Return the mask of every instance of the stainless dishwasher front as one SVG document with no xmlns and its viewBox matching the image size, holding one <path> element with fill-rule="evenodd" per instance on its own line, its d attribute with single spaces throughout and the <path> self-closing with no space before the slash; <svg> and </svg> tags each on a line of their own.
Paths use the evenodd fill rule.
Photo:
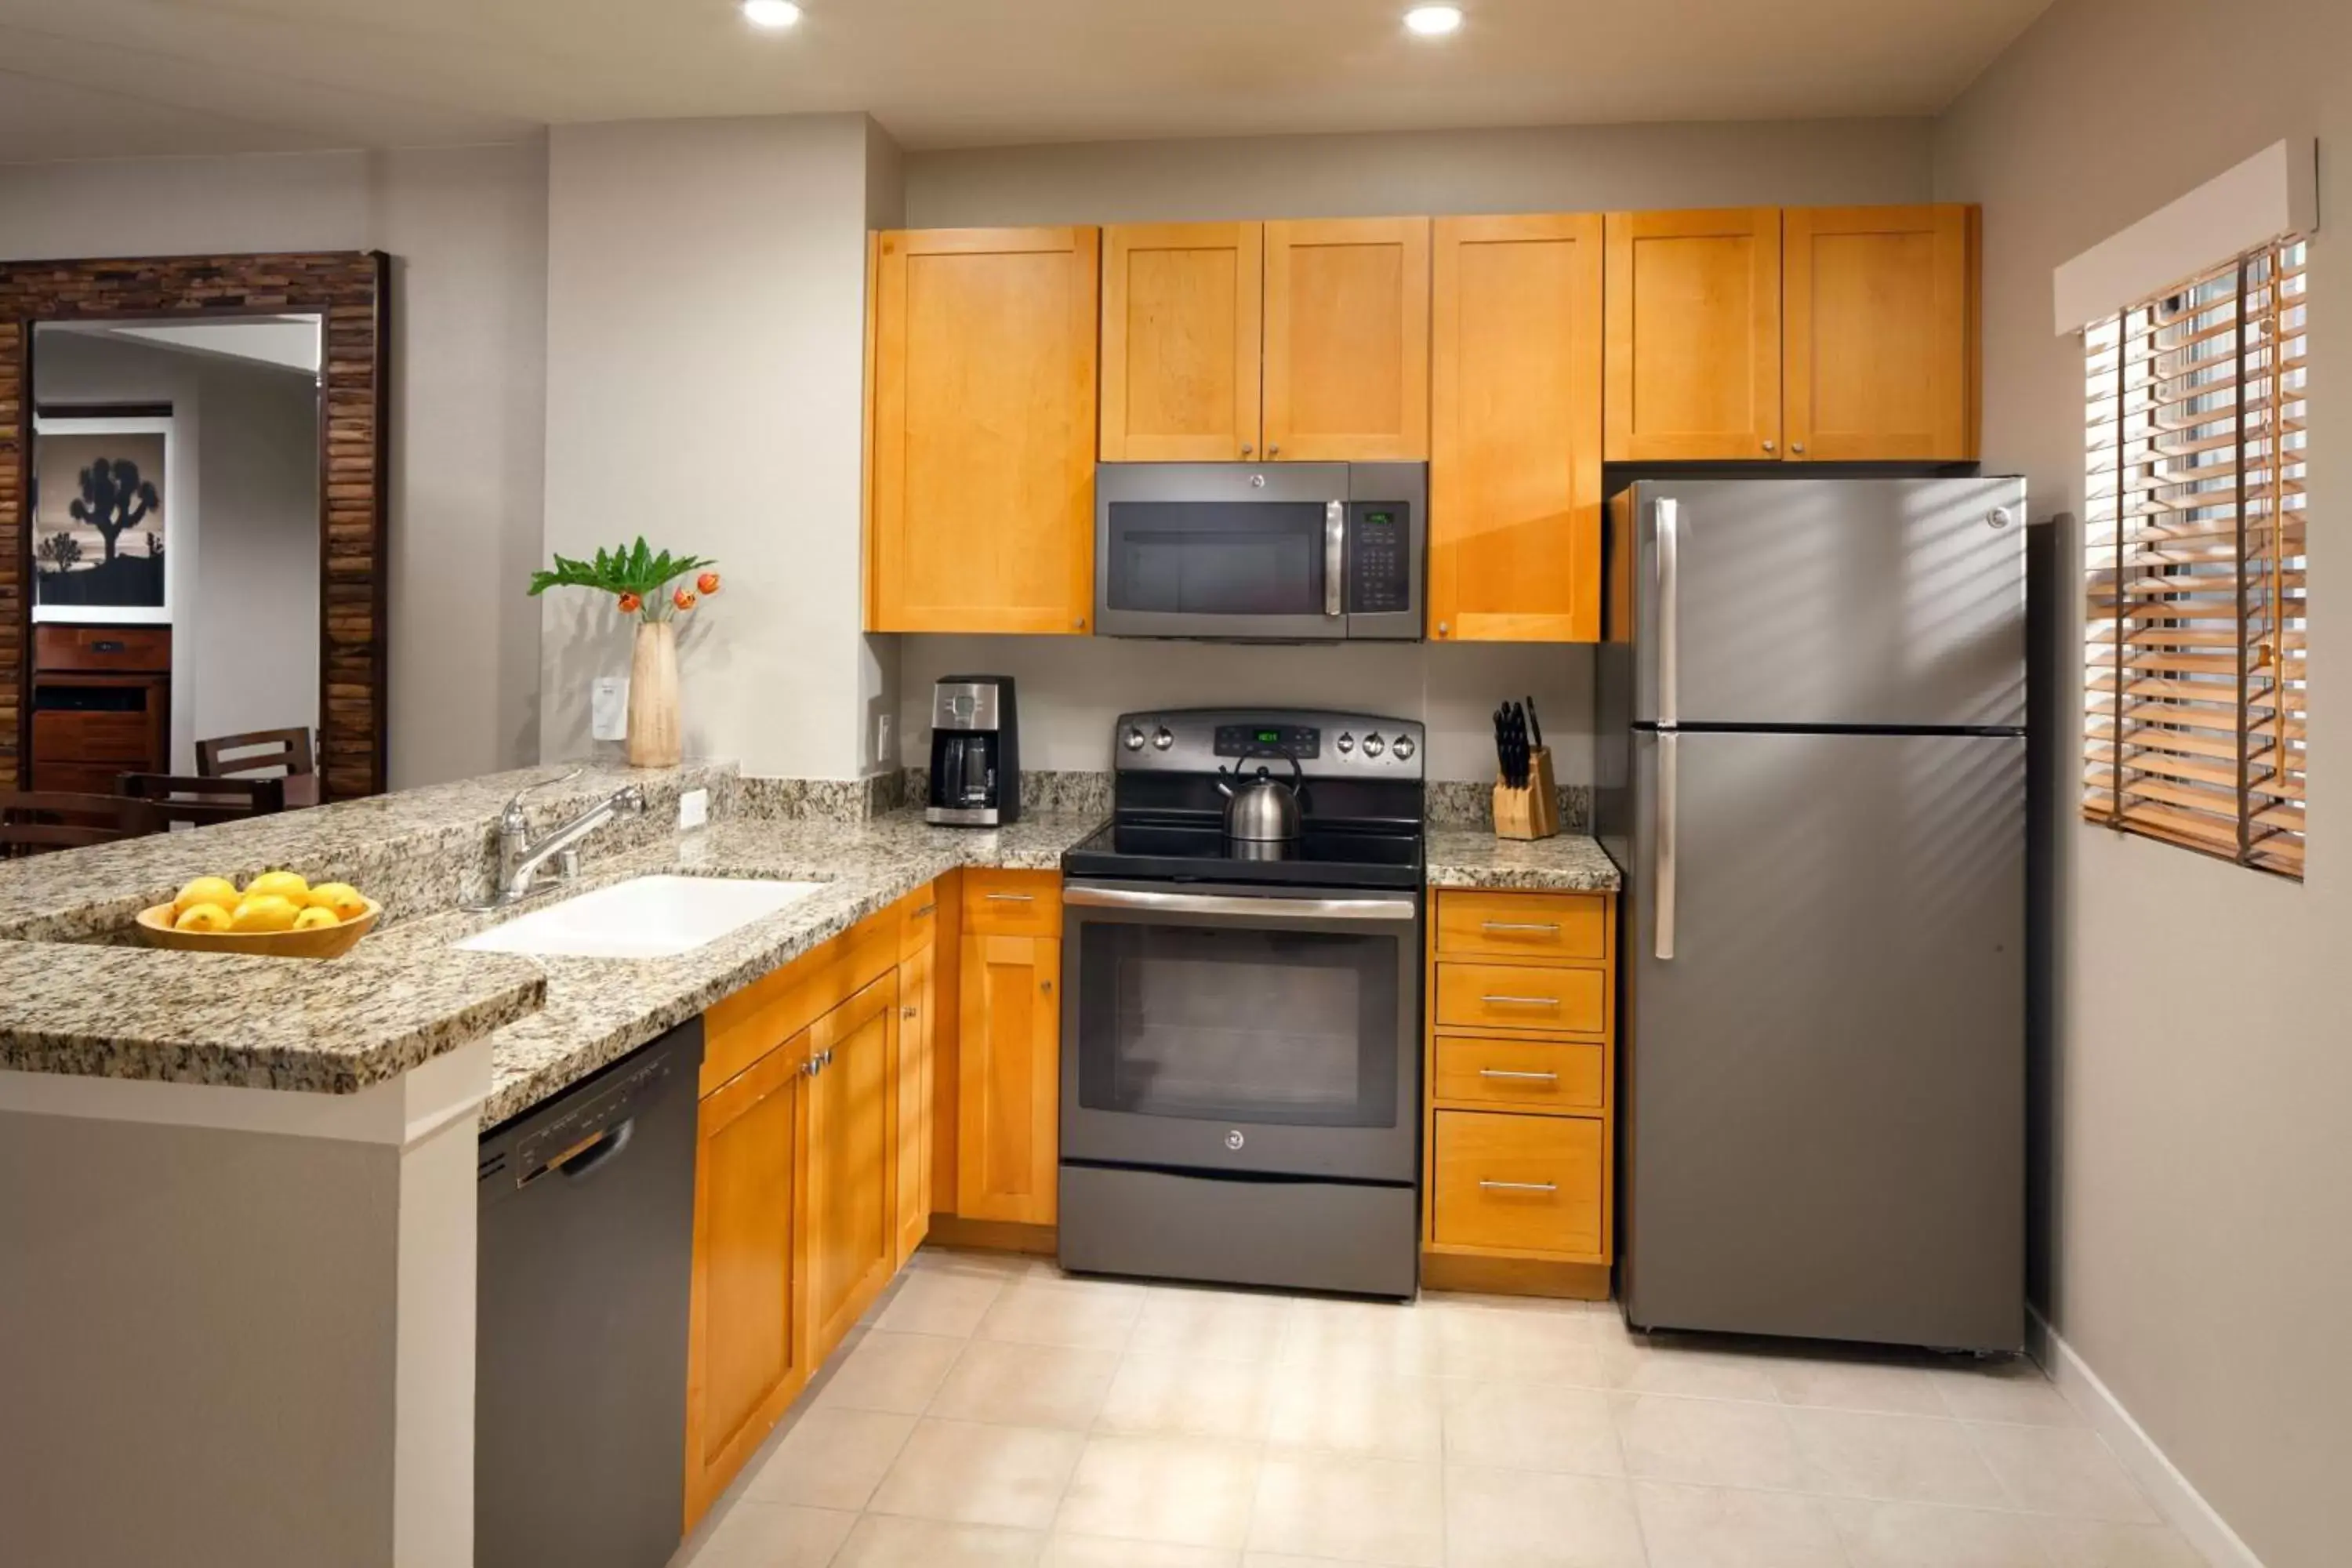
<svg viewBox="0 0 2352 1568">
<path fill-rule="evenodd" d="M 476 1467 L 476 1568 L 662 1568 L 682 1537 L 686 1385 L 698 1075 L 705 1040 L 697 1017 L 551 1101 L 491 1131 L 480 1142 Z"/>
</svg>

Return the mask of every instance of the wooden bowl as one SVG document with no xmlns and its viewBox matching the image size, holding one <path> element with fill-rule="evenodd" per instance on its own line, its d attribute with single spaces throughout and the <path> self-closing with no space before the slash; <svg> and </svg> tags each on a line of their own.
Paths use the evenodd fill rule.
<svg viewBox="0 0 2352 1568">
<path fill-rule="evenodd" d="M 149 945 L 170 949 L 292 958 L 334 959 L 348 952 L 374 926 L 382 912 L 382 906 L 371 898 L 363 913 L 333 926 L 273 932 L 205 932 L 178 930 L 172 925 L 173 906 L 168 902 L 142 910 L 136 918 L 141 935 Z"/>
</svg>

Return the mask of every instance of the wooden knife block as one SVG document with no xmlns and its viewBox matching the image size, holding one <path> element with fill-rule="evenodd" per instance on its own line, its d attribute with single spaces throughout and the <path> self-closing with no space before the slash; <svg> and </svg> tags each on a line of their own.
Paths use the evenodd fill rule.
<svg viewBox="0 0 2352 1568">
<path fill-rule="evenodd" d="M 1507 839 L 1533 840 L 1555 837 L 1559 831 L 1558 799 L 1549 749 L 1538 746 L 1531 750 L 1528 787 L 1517 789 L 1498 781 L 1492 795 L 1496 836 Z"/>
</svg>

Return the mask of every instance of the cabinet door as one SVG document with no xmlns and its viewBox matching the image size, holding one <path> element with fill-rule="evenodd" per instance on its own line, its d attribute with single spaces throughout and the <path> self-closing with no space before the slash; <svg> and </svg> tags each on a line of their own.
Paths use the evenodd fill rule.
<svg viewBox="0 0 2352 1568">
<path fill-rule="evenodd" d="M 879 235 L 875 267 L 867 629 L 921 632 L 1085 633 L 1092 595 L 1097 363 L 1098 231 L 1088 226 L 1030 229 L 907 231 Z"/>
<path fill-rule="evenodd" d="M 1772 460 L 1780 456 L 1781 424 L 1780 214 L 1776 207 L 1700 211 L 1610 214 L 1607 218 L 1606 458 L 1611 461 L 1712 459 Z"/>
<path fill-rule="evenodd" d="M 1436 222 L 1433 258 L 1429 631 L 1446 640 L 1597 641 L 1601 632 L 1602 221 L 1597 215 L 1444 218 Z"/>
<path fill-rule="evenodd" d="M 814 1338 L 811 1359 L 821 1363 L 887 1283 L 896 1265 L 898 1227 L 891 1193 L 895 1112 L 893 1074 L 898 1036 L 898 986 L 895 970 L 821 1018 L 811 1030 L 807 1163 L 809 1323 Z"/>
<path fill-rule="evenodd" d="M 806 1381 L 813 1357 L 803 1319 L 802 1223 L 796 1172 L 808 1132 L 803 1085 L 810 1036 L 804 1031 L 702 1100 L 699 1105 L 688 1357 L 685 1528 L 689 1529 L 761 1442 Z"/>
<path fill-rule="evenodd" d="M 898 1022 L 895 1079 L 895 1161 L 896 1261 L 903 1266 L 928 1234 L 932 1181 L 932 1108 L 934 1090 L 935 946 L 927 944 L 902 959 L 898 973 Z"/>
<path fill-rule="evenodd" d="M 1265 304 L 1263 431 L 1268 458 L 1284 460 L 1420 461 L 1428 458 L 1429 377 L 1430 223 L 1423 218 L 1273 222 L 1265 225 Z"/>
<path fill-rule="evenodd" d="M 1264 226 L 1254 223 L 1116 226 L 1104 230 L 1100 457 L 1107 461 L 1234 461 L 1255 457 L 1260 436 L 1260 377 Z"/>
<path fill-rule="evenodd" d="M 1052 938 L 968 934 L 961 939 L 958 1213 L 964 1217 L 1050 1226 L 1055 1218 L 1058 1148 L 1058 1037 L 1060 941 Z"/>
<path fill-rule="evenodd" d="M 1973 457 L 1974 216 L 1970 207 L 1948 205 L 1788 209 L 1783 229 L 1787 436 L 1791 460 L 1967 459 Z"/>
</svg>

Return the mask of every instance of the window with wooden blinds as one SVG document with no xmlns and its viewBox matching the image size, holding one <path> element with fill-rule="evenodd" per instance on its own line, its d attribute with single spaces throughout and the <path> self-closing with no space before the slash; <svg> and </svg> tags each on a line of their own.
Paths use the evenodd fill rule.
<svg viewBox="0 0 2352 1568">
<path fill-rule="evenodd" d="M 2084 813 L 2089 819 L 2299 879 L 2305 865 L 2305 244 L 2289 239 L 2256 250 L 2086 330 L 2087 481 L 2085 518 Z"/>
</svg>

